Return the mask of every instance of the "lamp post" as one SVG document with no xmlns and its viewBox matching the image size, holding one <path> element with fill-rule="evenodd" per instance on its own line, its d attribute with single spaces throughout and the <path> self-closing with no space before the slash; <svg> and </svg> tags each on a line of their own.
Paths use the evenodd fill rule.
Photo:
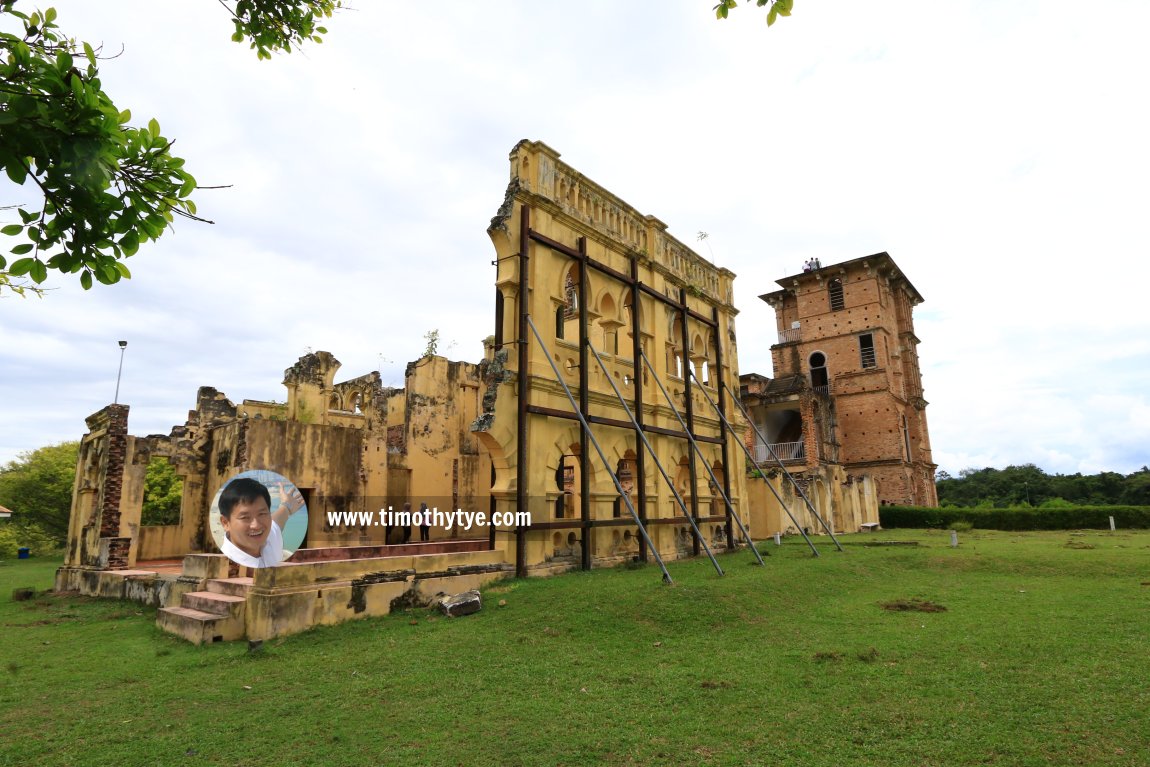
<svg viewBox="0 0 1150 767">
<path fill-rule="evenodd" d="M 113 404 L 118 404 L 118 395 L 122 370 L 125 349 L 128 341 L 122 340 L 118 342 L 121 352 L 121 356 L 117 376 L 116 389 Z"/>
</svg>

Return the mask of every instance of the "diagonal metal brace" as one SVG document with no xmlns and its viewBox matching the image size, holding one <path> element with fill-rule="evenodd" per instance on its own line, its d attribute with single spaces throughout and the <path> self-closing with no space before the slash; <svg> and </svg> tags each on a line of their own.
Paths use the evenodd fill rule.
<svg viewBox="0 0 1150 767">
<path fill-rule="evenodd" d="M 644 540 L 655 557 L 662 571 L 664 584 L 672 584 L 673 580 L 667 569 L 665 564 L 658 551 L 654 546 L 629 497 L 624 491 L 607 458 L 594 435 L 587 421 L 579 409 L 575 399 L 552 358 L 530 315 L 525 315 L 528 324 L 540 346 L 558 381 L 562 387 L 580 424 L 592 443 L 619 493 L 624 498 L 628 510 L 635 522 Z M 524 459 L 520 455 L 519 460 Z"/>
</svg>

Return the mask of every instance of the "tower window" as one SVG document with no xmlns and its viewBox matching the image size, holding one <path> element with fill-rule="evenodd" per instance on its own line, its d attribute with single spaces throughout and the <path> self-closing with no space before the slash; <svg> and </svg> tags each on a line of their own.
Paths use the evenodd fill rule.
<svg viewBox="0 0 1150 767">
<path fill-rule="evenodd" d="M 874 344 L 873 334 L 869 333 L 859 335 L 860 358 L 862 369 L 873 368 L 877 366 Z"/>
<path fill-rule="evenodd" d="M 901 427 L 904 444 L 905 454 L 905 460 L 908 462 L 912 461 L 910 438 L 908 424 L 905 414 L 901 415 Z"/>
<path fill-rule="evenodd" d="M 814 352 L 809 358 L 811 382 L 812 387 L 817 391 L 826 393 L 829 389 L 829 377 L 826 365 L 826 358 L 824 354 L 820 352 Z"/>
<path fill-rule="evenodd" d="M 845 306 L 842 281 L 836 277 L 828 282 L 828 291 L 830 310 L 835 311 L 842 310 Z"/>
</svg>

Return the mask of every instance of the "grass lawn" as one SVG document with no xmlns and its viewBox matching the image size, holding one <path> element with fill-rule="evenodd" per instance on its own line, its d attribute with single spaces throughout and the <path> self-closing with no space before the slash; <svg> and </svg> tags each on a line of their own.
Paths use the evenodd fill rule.
<svg viewBox="0 0 1150 767">
<path fill-rule="evenodd" d="M 845 553 L 819 538 L 823 557 L 813 559 L 801 538 L 761 545 L 772 554 L 761 569 L 747 552 L 719 557 L 727 575 L 719 579 L 706 559 L 670 564 L 675 586 L 662 586 L 657 568 L 613 569 L 497 585 L 487 590 L 481 613 L 453 620 L 423 610 L 325 628 L 267 643 L 255 654 L 243 642 L 194 647 L 157 631 L 153 611 L 131 604 L 45 594 L 26 602 L 9 601 L 15 587 L 50 588 L 57 560 L 0 561 L 0 765 L 765 765 L 1126 765 L 1150 766 L 1150 532 L 966 533 L 952 550 L 947 532 L 909 530 L 843 537 Z M 918 540 L 919 546 L 864 547 L 875 540 Z M 890 607 L 944 607 L 940 612 L 883 609 Z"/>
</svg>

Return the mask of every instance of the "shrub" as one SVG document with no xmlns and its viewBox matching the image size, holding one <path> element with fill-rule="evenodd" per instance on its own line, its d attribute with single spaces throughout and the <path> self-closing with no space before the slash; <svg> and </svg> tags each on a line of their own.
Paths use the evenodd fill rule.
<svg viewBox="0 0 1150 767">
<path fill-rule="evenodd" d="M 60 546 L 59 542 L 38 527 L 30 524 L 24 525 L 0 524 L 0 558 L 8 559 L 17 557 L 19 548 L 25 547 L 29 548 L 32 555 L 44 555 L 54 553 Z"/>
<path fill-rule="evenodd" d="M 881 506 L 879 512 L 881 526 L 885 528 L 953 528 L 956 523 L 965 521 L 978 529 L 1012 531 L 1080 529 L 1109 529 L 1109 517 L 1113 516 L 1119 529 L 1150 529 L 1150 506 L 1078 506 L 1066 508 L 1010 508 L 938 508 Z"/>
</svg>

